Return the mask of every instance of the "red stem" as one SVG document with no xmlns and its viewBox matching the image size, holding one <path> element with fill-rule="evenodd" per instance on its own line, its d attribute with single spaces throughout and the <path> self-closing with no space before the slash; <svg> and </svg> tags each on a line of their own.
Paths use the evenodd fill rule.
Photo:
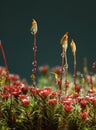
<svg viewBox="0 0 96 130">
<path fill-rule="evenodd" d="M 61 53 L 62 59 L 62 64 L 61 69 L 60 82 L 59 89 L 62 90 L 62 77 L 64 69 L 64 58 L 65 52 L 63 48 L 62 49 L 62 55 Z"/>
<path fill-rule="evenodd" d="M 65 61 L 66 61 L 65 65 L 66 69 L 65 78 L 65 87 L 64 85 L 65 89 L 65 96 L 67 94 L 68 84 L 68 69 L 67 56 L 65 52 Z"/>
<path fill-rule="evenodd" d="M 7 73 L 6 74 L 9 87 L 10 87 L 10 82 L 9 73 L 7 62 L 5 54 L 4 49 L 0 40 L 0 46 L 2 53 L 3 58 L 6 70 Z M 10 108 L 11 110 L 12 100 L 11 88 L 10 89 L 10 96 L 11 94 L 10 99 Z"/>
<path fill-rule="evenodd" d="M 76 91 L 76 80 L 77 76 L 76 71 L 76 54 L 74 54 L 74 81 L 75 93 Z"/>
<path fill-rule="evenodd" d="M 9 72 L 8 69 L 8 67 L 5 55 L 4 49 L 0 40 L 0 46 L 2 53 L 5 66 L 7 73 Z M 8 74 L 8 76 L 9 76 L 9 75 Z"/>
<path fill-rule="evenodd" d="M 33 67 L 34 67 L 32 71 L 35 77 L 35 79 L 33 79 L 33 85 L 35 88 L 36 84 L 36 69 L 37 65 L 36 54 L 37 49 L 36 42 L 36 34 L 34 34 L 34 45 L 33 49 L 34 53 L 34 58 Z"/>
<path fill-rule="evenodd" d="M 65 95 L 66 95 L 68 87 L 68 65 L 67 65 L 66 69 L 66 73 L 65 86 Z"/>
</svg>

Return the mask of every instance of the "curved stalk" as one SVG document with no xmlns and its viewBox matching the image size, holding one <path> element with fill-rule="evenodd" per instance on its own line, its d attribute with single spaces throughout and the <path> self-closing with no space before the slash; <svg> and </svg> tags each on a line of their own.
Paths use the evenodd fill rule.
<svg viewBox="0 0 96 130">
<path fill-rule="evenodd" d="M 12 97 L 10 84 L 9 72 L 6 58 L 3 46 L 2 47 L 1 39 L 0 42 L 0 46 L 2 53 L 3 58 L 5 67 L 6 69 L 6 75 L 8 83 L 10 90 L 10 108 L 11 110 L 12 102 Z"/>
</svg>

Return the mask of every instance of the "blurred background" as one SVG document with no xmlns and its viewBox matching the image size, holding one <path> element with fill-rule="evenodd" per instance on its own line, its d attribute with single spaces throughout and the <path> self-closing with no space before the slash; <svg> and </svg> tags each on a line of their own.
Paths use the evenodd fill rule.
<svg viewBox="0 0 96 130">
<path fill-rule="evenodd" d="M 68 0 L 41 0 L 43 1 L 35 0 L 3 0 L 1 1 L 0 2 L 0 39 L 2 42 L 5 52 L 9 69 L 10 72 L 13 73 L 19 74 L 21 78 L 26 78 L 29 82 L 33 66 L 32 67 L 33 55 L 33 37 L 30 32 L 31 22 L 33 18 L 38 22 L 37 45 L 37 61 L 38 67 L 44 65 L 48 64 L 51 67 L 58 66 L 56 65 L 61 65 L 61 51 L 62 49 L 60 45 L 60 40 L 64 33 L 68 31 L 69 33 L 69 44 L 72 38 L 76 42 L 77 50 L 77 68 L 79 71 L 82 65 L 83 61 L 83 60 L 86 56 L 88 62 L 88 66 L 91 71 L 91 66 L 94 61 L 95 61 L 96 55 L 96 4 L 95 0 L 91 1 L 87 0 L 83 0 L 79 1 L 75 0 L 70 1 Z M 70 48 L 69 46 L 67 54 L 68 55 L 69 71 L 73 73 L 73 56 Z M 2 57 L 2 55 L 0 52 L 0 66 L 4 65 Z"/>
</svg>

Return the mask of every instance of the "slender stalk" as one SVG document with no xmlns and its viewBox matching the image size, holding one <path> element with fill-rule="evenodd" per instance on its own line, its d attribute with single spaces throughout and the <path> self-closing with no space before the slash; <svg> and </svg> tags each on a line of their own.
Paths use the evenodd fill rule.
<svg viewBox="0 0 96 130">
<path fill-rule="evenodd" d="M 67 56 L 65 52 L 65 59 L 66 65 L 65 63 L 66 68 L 65 81 L 65 95 L 66 95 L 68 87 L 68 69 Z"/>
<path fill-rule="evenodd" d="M 6 70 L 6 71 L 9 77 L 9 75 L 8 67 L 5 55 L 4 49 L 0 40 L 0 46 L 2 53 L 3 58 Z M 10 86 L 10 81 L 9 84 Z"/>
<path fill-rule="evenodd" d="M 74 89 L 76 92 L 76 75 L 77 77 L 76 70 L 76 46 L 74 41 L 73 38 L 70 44 L 73 54 L 74 58 L 74 76 L 73 74 L 74 80 Z"/>
<path fill-rule="evenodd" d="M 6 58 L 3 46 L 2 47 L 1 39 L 0 41 L 0 46 L 2 53 L 3 58 L 6 70 L 6 75 L 9 87 L 10 87 L 10 83 L 9 72 Z M 11 87 L 10 89 L 10 108 L 11 110 L 12 100 Z"/>
<path fill-rule="evenodd" d="M 36 69 L 37 65 L 36 54 L 37 49 L 36 42 L 36 34 L 34 34 L 34 47 L 33 45 L 34 56 L 33 67 L 34 67 L 32 71 L 32 73 L 34 76 L 33 80 L 32 78 L 33 82 L 33 85 L 35 88 L 36 84 Z"/>
<path fill-rule="evenodd" d="M 65 50 L 66 49 L 62 48 L 62 55 L 61 53 L 62 61 L 61 71 L 60 78 L 60 82 L 59 89 L 62 90 L 62 77 L 64 70 L 64 60 L 65 54 Z"/>
<path fill-rule="evenodd" d="M 76 69 L 76 52 L 74 55 L 74 82 L 75 92 L 76 90 L 76 76 L 77 78 Z"/>
<path fill-rule="evenodd" d="M 62 77 L 64 70 L 64 57 L 67 63 L 67 60 L 66 53 L 68 46 L 68 32 L 66 32 L 61 39 L 61 42 L 60 42 L 62 46 L 62 55 L 61 53 L 62 58 L 62 62 L 61 71 L 60 84 L 60 91 L 62 88 Z"/>
</svg>

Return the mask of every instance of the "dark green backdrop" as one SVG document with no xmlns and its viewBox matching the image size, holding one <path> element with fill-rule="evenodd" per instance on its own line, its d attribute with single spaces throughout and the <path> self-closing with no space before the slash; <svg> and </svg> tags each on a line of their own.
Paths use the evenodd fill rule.
<svg viewBox="0 0 96 130">
<path fill-rule="evenodd" d="M 77 47 L 77 68 L 79 69 L 83 61 L 83 57 L 87 57 L 88 61 L 89 69 L 93 61 L 95 61 L 96 53 L 96 4 L 95 0 L 94 0 L 90 2 L 90 0 L 69 0 L 71 1 L 65 0 L 11 0 L 3 0 L 1 1 L 0 2 L 0 38 L 2 41 L 5 51 L 9 68 L 10 72 L 19 74 L 21 78 L 26 77 L 29 81 L 32 68 L 33 54 L 33 37 L 30 32 L 31 21 L 33 18 L 37 20 L 38 24 L 37 45 L 38 49 L 37 50 L 38 67 L 42 65 L 48 64 L 52 67 L 61 64 L 61 51 L 60 40 L 63 34 L 67 31 L 69 32 L 69 43 L 72 38 L 75 40 Z M 73 57 L 70 48 L 68 50 L 68 54 L 69 70 L 73 72 Z M 0 65 L 3 65 L 2 59 L 2 55 L 0 53 Z"/>
</svg>

